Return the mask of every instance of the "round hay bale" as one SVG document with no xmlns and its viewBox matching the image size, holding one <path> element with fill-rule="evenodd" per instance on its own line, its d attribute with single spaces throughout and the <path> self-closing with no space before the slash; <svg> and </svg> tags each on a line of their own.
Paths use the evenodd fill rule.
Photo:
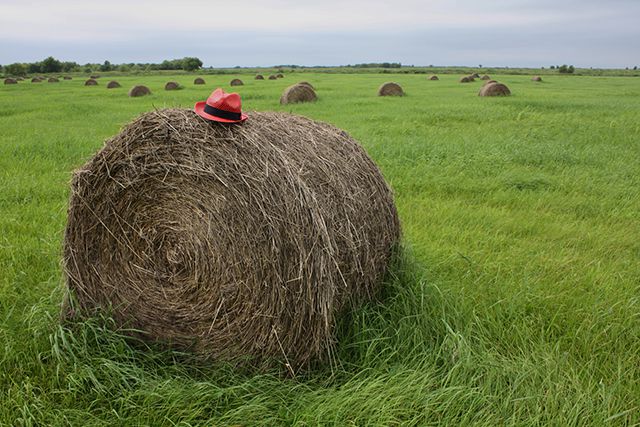
<svg viewBox="0 0 640 427">
<path fill-rule="evenodd" d="M 386 82 L 379 87 L 378 92 L 378 96 L 404 96 L 403 90 L 399 84 L 392 82 Z"/>
<path fill-rule="evenodd" d="M 488 84 L 484 85 L 479 92 L 478 96 L 509 96 L 511 93 L 507 86 L 501 83 L 495 82 Z"/>
<path fill-rule="evenodd" d="M 181 87 L 178 82 L 172 81 L 171 81 L 166 83 L 164 89 L 168 91 L 169 90 L 177 90 L 181 89 Z"/>
<path fill-rule="evenodd" d="M 542 78 L 539 76 L 534 76 L 533 78 L 532 76 L 532 81 L 538 82 L 542 82 Z"/>
<path fill-rule="evenodd" d="M 317 100 L 317 96 L 313 88 L 306 85 L 295 84 L 285 89 L 280 99 L 280 104 L 282 105 L 294 103 L 313 102 Z"/>
<path fill-rule="evenodd" d="M 194 80 L 194 85 L 203 85 L 205 84 L 205 80 L 204 79 L 199 77 Z"/>
<path fill-rule="evenodd" d="M 264 76 L 260 74 L 257 74 L 255 77 L 256 80 L 264 80 Z"/>
<path fill-rule="evenodd" d="M 392 195 L 375 163 L 347 133 L 328 124 L 285 113 L 253 113 L 243 125 L 226 126 L 205 121 L 190 110 L 170 109 L 146 113 L 128 125 L 73 175 L 64 245 L 64 269 L 75 315 L 82 317 L 103 309 L 110 312 L 117 326 L 147 341 L 189 351 L 204 359 L 262 366 L 285 363 L 290 373 L 314 360 L 326 360 L 331 352 L 338 316 L 376 295 L 401 233 Z"/>
<path fill-rule="evenodd" d="M 282 73 L 278 73 L 277 75 L 276 73 L 276 78 L 281 79 L 279 78 L 284 78 L 284 75 Z"/>
<path fill-rule="evenodd" d="M 151 94 L 151 92 L 148 87 L 147 87 L 143 85 L 136 85 L 129 90 L 128 95 L 130 97 L 137 97 L 149 95 Z"/>
<path fill-rule="evenodd" d="M 489 81 L 485 81 L 483 84 L 483 86 L 485 86 L 489 84 L 496 83 L 498 82 L 495 80 L 487 80 Z"/>
<path fill-rule="evenodd" d="M 121 86 L 118 81 L 112 80 L 107 84 L 107 88 L 109 89 L 116 88 L 120 88 Z"/>
<path fill-rule="evenodd" d="M 462 83 L 467 83 L 474 82 L 474 78 L 470 76 L 464 76 L 460 78 L 459 82 Z"/>
<path fill-rule="evenodd" d="M 16 77 L 15 80 L 20 81 L 24 81 L 24 78 L 22 77 Z"/>
<path fill-rule="evenodd" d="M 4 80 L 4 84 L 7 85 L 14 84 L 18 84 L 18 81 L 15 79 L 11 78 L 7 78 L 5 79 Z"/>
<path fill-rule="evenodd" d="M 430 79 L 428 80 L 435 81 L 439 80 L 439 77 L 436 75 L 432 75 L 428 78 Z"/>
<path fill-rule="evenodd" d="M 303 85 L 307 86 L 313 90 L 315 91 L 315 87 L 310 83 L 306 81 L 304 81 L 296 83 L 299 85 Z"/>
<path fill-rule="evenodd" d="M 479 74 L 478 73 L 474 73 L 469 76 L 474 79 L 480 78 Z"/>
<path fill-rule="evenodd" d="M 48 83 L 58 83 L 59 81 L 59 79 L 54 77 L 50 77 L 48 80 Z"/>
<path fill-rule="evenodd" d="M 270 80 L 275 80 L 277 79 L 276 75 L 271 75 L 267 78 Z"/>
<path fill-rule="evenodd" d="M 231 79 L 230 86 L 242 86 L 244 84 L 241 79 L 236 78 L 232 80 Z"/>
<path fill-rule="evenodd" d="M 90 78 L 92 79 L 96 79 L 100 78 L 100 75 L 91 75 Z"/>
<path fill-rule="evenodd" d="M 72 77 L 70 76 L 64 76 L 63 79 L 66 80 L 72 80 Z"/>
<path fill-rule="evenodd" d="M 85 81 L 84 86 L 94 86 L 98 85 L 98 82 L 94 79 L 89 79 Z"/>
<path fill-rule="evenodd" d="M 34 83 L 38 83 L 42 81 L 40 78 L 36 77 L 35 77 L 31 79 L 31 82 Z"/>
<path fill-rule="evenodd" d="M 491 77 L 485 74 L 486 75 L 484 75 L 479 79 L 484 80 L 491 80 Z"/>
</svg>

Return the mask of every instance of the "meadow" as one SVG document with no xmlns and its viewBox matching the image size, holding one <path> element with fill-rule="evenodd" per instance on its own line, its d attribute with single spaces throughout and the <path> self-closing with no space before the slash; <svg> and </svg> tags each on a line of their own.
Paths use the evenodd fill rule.
<svg viewBox="0 0 640 427">
<path fill-rule="evenodd" d="M 284 79 L 257 81 L 250 75 L 238 75 L 246 85 L 233 88 L 242 95 L 244 110 L 288 111 L 335 124 L 359 140 L 379 166 L 393 189 L 403 228 L 403 253 L 388 278 L 382 298 L 349 315 L 340 325 L 334 363 L 289 377 L 281 371 L 256 372 L 195 363 L 187 355 L 142 348 L 109 329 L 109 319 L 95 319 L 68 329 L 59 325 L 62 294 L 61 249 L 71 173 L 102 146 L 102 142 L 143 111 L 167 107 L 191 108 L 219 85 L 229 91 L 230 75 L 205 75 L 206 86 L 193 86 L 195 75 L 117 76 L 123 88 L 106 90 L 107 76 L 101 78 L 97 87 L 83 87 L 83 77 L 55 84 L 22 82 L 0 88 L 0 425 L 150 425 L 208 426 L 251 425 L 518 425 L 640 425 L 640 80 L 635 77 L 546 76 L 539 84 L 522 75 L 491 75 L 508 85 L 514 95 L 506 98 L 478 98 L 480 83 L 458 84 L 458 75 L 444 75 L 440 81 L 428 81 L 425 75 L 288 73 Z M 284 88 L 302 79 L 313 83 L 320 99 L 314 104 L 279 106 L 278 99 Z M 377 86 L 386 81 L 400 82 L 408 96 L 402 98 L 376 97 Z M 148 85 L 153 95 L 128 99 L 127 90 L 136 83 Z M 184 90 L 163 91 L 168 79 L 182 83 Z"/>
</svg>

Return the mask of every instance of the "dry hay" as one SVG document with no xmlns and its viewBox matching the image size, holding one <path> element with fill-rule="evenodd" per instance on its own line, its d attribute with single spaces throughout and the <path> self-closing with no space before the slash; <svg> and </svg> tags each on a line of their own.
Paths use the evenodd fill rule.
<svg viewBox="0 0 640 427">
<path fill-rule="evenodd" d="M 20 81 L 24 81 L 24 78 L 22 77 L 16 77 L 15 80 Z"/>
<path fill-rule="evenodd" d="M 94 79 L 89 79 L 85 81 L 84 86 L 94 86 L 98 85 L 98 82 Z"/>
<path fill-rule="evenodd" d="M 270 80 L 275 80 L 277 79 L 276 75 L 271 75 L 267 78 Z"/>
<path fill-rule="evenodd" d="M 279 78 L 284 78 L 284 75 L 282 73 L 278 73 L 277 75 L 276 73 L 276 78 L 281 79 Z"/>
<path fill-rule="evenodd" d="M 532 81 L 538 82 L 542 82 L 542 78 L 539 76 L 534 76 L 533 78 L 532 76 Z"/>
<path fill-rule="evenodd" d="M 96 79 L 100 78 L 100 75 L 91 75 L 90 78 L 92 79 Z"/>
<path fill-rule="evenodd" d="M 489 84 L 496 83 L 498 82 L 495 80 L 491 80 L 493 79 L 486 81 L 483 83 L 483 86 L 485 86 Z"/>
<path fill-rule="evenodd" d="M 467 83 L 474 82 L 474 78 L 471 76 L 464 76 L 460 78 L 459 82 L 462 83 Z"/>
<path fill-rule="evenodd" d="M 469 76 L 472 77 L 474 79 L 480 78 L 479 74 L 478 73 L 474 73 Z"/>
<path fill-rule="evenodd" d="M 299 85 L 303 85 L 307 86 L 313 90 L 315 91 L 315 87 L 310 83 L 306 81 L 304 81 L 296 83 Z"/>
<path fill-rule="evenodd" d="M 236 79 L 231 80 L 230 85 L 231 86 L 241 86 L 245 83 L 242 82 L 242 80 L 236 78 Z"/>
<path fill-rule="evenodd" d="M 42 81 L 39 77 L 35 77 L 31 79 L 31 82 L 34 83 L 40 83 Z"/>
<path fill-rule="evenodd" d="M 136 85 L 129 90 L 128 95 L 130 97 L 139 97 L 149 95 L 151 94 L 151 92 L 148 87 L 147 87 L 143 85 Z"/>
<path fill-rule="evenodd" d="M 11 78 L 7 78 L 5 79 L 4 80 L 4 84 L 7 85 L 13 84 L 17 84 L 19 82 L 15 79 Z"/>
<path fill-rule="evenodd" d="M 439 78 L 437 75 L 433 75 L 428 78 L 428 79 L 432 81 L 436 81 L 440 79 Z"/>
<path fill-rule="evenodd" d="M 204 359 L 262 366 L 285 363 L 291 373 L 311 361 L 329 359 L 334 341 L 337 318 L 376 295 L 401 232 L 392 195 L 379 170 L 360 145 L 345 132 L 330 125 L 286 113 L 253 113 L 243 125 L 223 125 L 206 121 L 190 110 L 173 109 L 148 112 L 129 124 L 73 176 L 64 246 L 64 267 L 72 302 L 67 315 L 81 317 L 109 309 L 116 325 L 147 341 L 192 352 Z"/>
<path fill-rule="evenodd" d="M 205 80 L 202 78 L 196 78 L 194 81 L 194 85 L 203 85 L 205 84 Z"/>
<path fill-rule="evenodd" d="M 317 100 L 317 96 L 313 88 L 307 85 L 302 84 L 295 84 L 285 89 L 280 99 L 280 104 L 282 105 L 294 103 L 313 102 Z"/>
<path fill-rule="evenodd" d="M 491 80 L 491 77 L 485 74 L 486 75 L 484 75 L 479 79 L 484 80 Z"/>
<path fill-rule="evenodd" d="M 260 74 L 257 74 L 255 77 L 256 80 L 264 80 L 264 76 Z"/>
<path fill-rule="evenodd" d="M 165 84 L 164 89 L 168 91 L 169 90 L 177 90 L 181 89 L 181 87 L 178 82 L 172 81 L 170 81 Z"/>
<path fill-rule="evenodd" d="M 484 85 L 479 92 L 478 96 L 507 96 L 511 95 L 511 93 L 507 86 L 501 83 L 494 82 L 489 84 Z"/>
<path fill-rule="evenodd" d="M 386 82 L 379 87 L 378 92 L 378 96 L 404 96 L 403 90 L 399 84 L 392 82 Z"/>
<path fill-rule="evenodd" d="M 72 77 L 70 76 L 65 76 L 64 75 L 63 80 L 72 80 Z"/>
<path fill-rule="evenodd" d="M 59 81 L 59 79 L 54 77 L 50 77 L 48 80 L 49 83 L 58 83 Z"/>
<path fill-rule="evenodd" d="M 107 84 L 107 88 L 109 89 L 114 88 L 120 88 L 121 86 L 118 81 L 112 80 Z"/>
</svg>

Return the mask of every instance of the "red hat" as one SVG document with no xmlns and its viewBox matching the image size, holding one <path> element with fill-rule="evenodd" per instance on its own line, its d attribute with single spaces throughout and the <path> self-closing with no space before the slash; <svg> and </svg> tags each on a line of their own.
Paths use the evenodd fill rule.
<svg viewBox="0 0 640 427">
<path fill-rule="evenodd" d="M 241 99 L 239 94 L 235 93 L 225 93 L 223 89 L 219 88 L 212 92 L 206 101 L 197 102 L 194 107 L 195 113 L 208 120 L 226 123 L 236 123 L 245 121 L 248 115 L 241 113 Z"/>
</svg>

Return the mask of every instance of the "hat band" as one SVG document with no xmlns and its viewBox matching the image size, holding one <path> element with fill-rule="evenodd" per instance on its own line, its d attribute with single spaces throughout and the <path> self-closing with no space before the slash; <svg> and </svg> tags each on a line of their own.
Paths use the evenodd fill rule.
<svg viewBox="0 0 640 427">
<path fill-rule="evenodd" d="M 211 106 L 205 103 L 204 112 L 210 115 L 221 118 L 231 120 L 241 120 L 241 113 L 231 112 L 219 109 Z"/>
</svg>

